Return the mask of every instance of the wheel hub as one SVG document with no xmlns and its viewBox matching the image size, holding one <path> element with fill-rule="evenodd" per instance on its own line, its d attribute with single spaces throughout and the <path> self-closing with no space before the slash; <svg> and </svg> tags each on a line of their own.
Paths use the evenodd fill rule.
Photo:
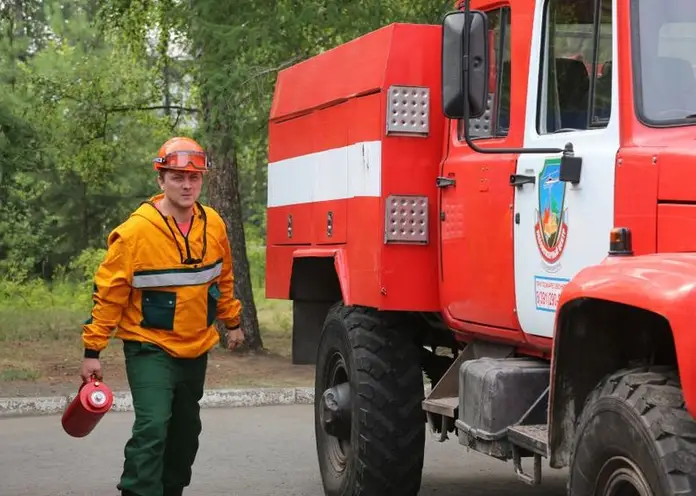
<svg viewBox="0 0 696 496">
<path fill-rule="evenodd" d="M 351 427 L 350 392 L 350 382 L 343 382 L 324 391 L 320 401 L 320 422 L 323 429 L 327 434 L 335 437 L 341 440 L 350 440 Z"/>
<path fill-rule="evenodd" d="M 653 496 L 653 493 L 645 477 L 640 469 L 631 461 L 624 457 L 617 456 L 609 460 L 604 466 L 600 472 L 598 479 L 598 491 L 595 493 L 601 496 Z"/>
</svg>

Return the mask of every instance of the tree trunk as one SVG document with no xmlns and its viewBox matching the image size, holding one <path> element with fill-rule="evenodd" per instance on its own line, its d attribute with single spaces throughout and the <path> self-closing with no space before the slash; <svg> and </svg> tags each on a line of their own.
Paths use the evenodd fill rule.
<svg viewBox="0 0 696 496">
<path fill-rule="evenodd" d="M 202 112 L 202 129 L 212 166 L 209 173 L 208 190 L 208 202 L 221 216 L 225 222 L 232 252 L 235 295 L 242 303 L 241 325 L 245 335 L 245 344 L 239 351 L 259 351 L 263 349 L 254 297 L 245 237 L 241 196 L 239 192 L 239 176 L 237 162 L 234 121 L 234 110 L 229 109 L 230 102 L 234 100 L 234 86 L 227 77 L 220 79 L 229 63 L 230 50 L 225 37 L 221 37 L 217 29 L 210 29 L 209 25 L 221 22 L 219 9 L 213 2 L 189 1 L 188 15 L 191 19 L 190 31 L 196 62 Z M 224 331 L 221 335 L 222 344 L 226 345 Z"/>
<path fill-rule="evenodd" d="M 211 145 L 208 151 L 213 165 L 209 174 L 208 193 L 210 206 L 220 214 L 227 226 L 227 232 L 231 247 L 235 281 L 235 296 L 240 299 L 242 306 L 241 324 L 245 334 L 245 345 L 241 350 L 258 350 L 263 348 L 263 342 L 260 333 L 250 274 L 250 270 L 246 247 L 241 202 L 238 185 L 238 174 L 234 144 L 229 132 L 222 132 L 226 126 L 224 122 L 208 123 L 207 128 L 218 131 L 211 141 Z M 218 114 L 214 112 L 206 112 L 206 117 L 214 118 Z M 224 331 L 221 335 L 222 343 L 226 346 Z"/>
</svg>

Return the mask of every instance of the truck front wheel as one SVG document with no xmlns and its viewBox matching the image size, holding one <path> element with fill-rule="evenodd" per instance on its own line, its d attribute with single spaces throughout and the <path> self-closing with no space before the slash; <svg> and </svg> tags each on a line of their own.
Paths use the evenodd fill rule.
<svg viewBox="0 0 696 496">
<path fill-rule="evenodd" d="M 419 349 L 409 331 L 388 323 L 383 315 L 372 309 L 349 307 L 338 304 L 331 309 L 326 319 L 318 350 L 315 386 L 315 431 L 319 465 L 325 491 L 328 496 L 369 495 L 416 495 L 420 488 L 424 455 L 425 419 L 422 407 L 424 388 Z"/>
<path fill-rule="evenodd" d="M 625 370 L 608 377 L 589 397 L 579 423 L 575 447 L 570 466 L 569 495 L 574 496 L 658 496 L 695 494 L 696 488 L 696 424 L 684 407 L 684 402 L 676 372 L 663 368 Z"/>
</svg>

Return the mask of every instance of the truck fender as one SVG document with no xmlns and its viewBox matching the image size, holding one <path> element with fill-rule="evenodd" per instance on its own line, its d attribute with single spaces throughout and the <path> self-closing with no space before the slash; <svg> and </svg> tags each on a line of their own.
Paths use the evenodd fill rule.
<svg viewBox="0 0 696 496">
<path fill-rule="evenodd" d="M 696 313 L 696 254 L 683 253 L 607 258 L 603 263 L 583 269 L 564 289 L 559 300 L 552 356 L 549 413 L 549 459 L 552 467 L 560 468 L 568 465 L 575 436 L 575 426 L 588 395 L 607 374 L 649 360 L 658 365 L 671 365 L 678 369 L 686 407 L 691 416 L 696 413 L 696 336 L 693 317 Z"/>
<path fill-rule="evenodd" d="M 318 345 L 325 319 L 331 306 L 341 300 L 347 305 L 351 305 L 349 275 L 344 248 L 301 248 L 293 252 L 289 294 L 293 306 L 292 319 L 292 359 L 294 364 L 315 364 Z"/>
</svg>

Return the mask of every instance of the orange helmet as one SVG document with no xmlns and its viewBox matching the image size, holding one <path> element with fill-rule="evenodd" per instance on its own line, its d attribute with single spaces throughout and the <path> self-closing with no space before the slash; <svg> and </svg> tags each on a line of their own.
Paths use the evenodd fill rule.
<svg viewBox="0 0 696 496">
<path fill-rule="evenodd" d="M 153 160 L 154 170 L 165 169 L 198 172 L 206 172 L 209 168 L 209 163 L 207 155 L 202 147 L 195 141 L 189 138 L 183 137 L 174 137 L 165 142 L 160 148 L 158 152 L 158 157 Z"/>
</svg>

